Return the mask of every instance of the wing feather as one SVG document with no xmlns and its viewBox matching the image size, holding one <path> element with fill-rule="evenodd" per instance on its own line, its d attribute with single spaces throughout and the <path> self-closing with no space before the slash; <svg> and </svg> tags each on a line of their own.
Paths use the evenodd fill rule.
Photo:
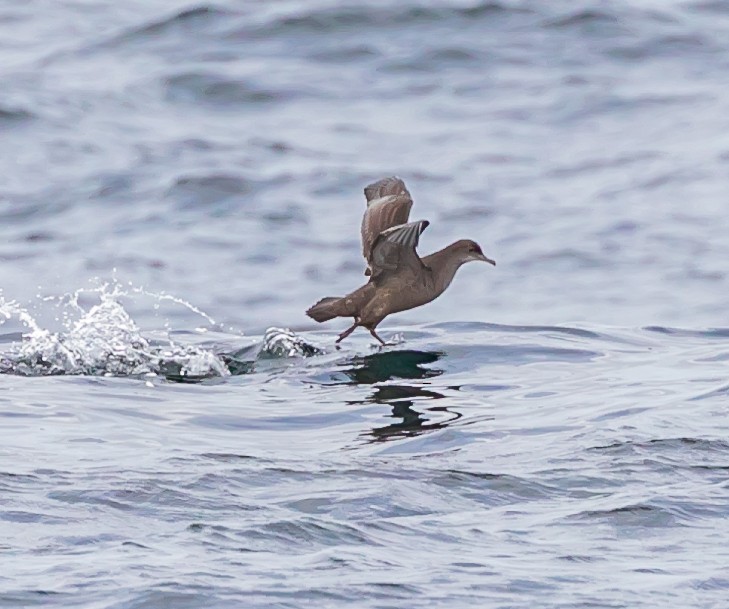
<svg viewBox="0 0 729 609">
<path fill-rule="evenodd" d="M 410 197 L 410 195 L 402 179 L 396 176 L 393 176 L 384 178 L 365 187 L 364 191 L 368 204 L 372 201 L 390 195 L 399 195 L 403 194 Z"/>
<path fill-rule="evenodd" d="M 413 201 L 403 181 L 396 177 L 387 177 L 369 185 L 364 189 L 367 200 L 367 208 L 364 214 L 361 227 L 362 247 L 363 256 L 367 261 L 371 258 L 373 245 L 382 232 L 394 226 L 407 224 Z M 369 270 L 364 274 L 369 274 Z"/>
<path fill-rule="evenodd" d="M 373 245 L 371 256 L 368 261 L 372 270 L 372 276 L 376 279 L 385 272 L 396 272 L 405 267 L 409 267 L 415 271 L 422 269 L 424 265 L 416 252 L 416 248 L 419 242 L 419 237 L 429 224 L 428 220 L 421 220 L 392 227 L 380 233 Z"/>
</svg>

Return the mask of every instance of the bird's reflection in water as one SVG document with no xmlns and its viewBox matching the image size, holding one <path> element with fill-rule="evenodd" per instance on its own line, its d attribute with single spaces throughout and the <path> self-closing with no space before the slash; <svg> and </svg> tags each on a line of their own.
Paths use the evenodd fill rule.
<svg viewBox="0 0 729 609">
<path fill-rule="evenodd" d="M 373 441 L 384 441 L 401 437 L 413 436 L 445 427 L 463 415 L 443 406 L 434 406 L 422 409 L 425 413 L 413 409 L 415 401 L 443 399 L 445 395 L 436 391 L 416 385 L 403 383 L 389 384 L 393 379 L 426 379 L 436 377 L 442 374 L 443 370 L 426 365 L 436 363 L 444 354 L 440 352 L 427 352 L 411 350 L 401 350 L 377 353 L 352 360 L 353 367 L 342 371 L 354 384 L 374 385 L 373 392 L 366 398 L 355 403 L 379 403 L 389 405 L 392 409 L 391 417 L 399 420 L 387 426 L 374 428 L 365 434 Z M 448 413 L 435 422 L 429 422 L 426 412 Z"/>
<path fill-rule="evenodd" d="M 441 375 L 443 371 L 436 368 L 427 368 L 422 366 L 438 361 L 444 354 L 440 352 L 427 352 L 411 350 L 401 350 L 397 351 L 386 351 L 352 359 L 353 367 L 342 371 L 344 374 L 357 384 L 373 384 L 388 381 L 394 379 L 422 379 L 435 377 Z"/>
</svg>

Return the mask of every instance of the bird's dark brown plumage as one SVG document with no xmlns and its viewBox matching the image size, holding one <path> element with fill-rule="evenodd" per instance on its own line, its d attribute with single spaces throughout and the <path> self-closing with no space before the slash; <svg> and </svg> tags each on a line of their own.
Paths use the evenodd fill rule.
<svg viewBox="0 0 729 609">
<path fill-rule="evenodd" d="M 424 258 L 420 258 L 416 251 L 420 235 L 430 223 L 426 220 L 408 222 L 412 200 L 403 181 L 396 177 L 388 177 L 365 187 L 367 206 L 362 223 L 362 240 L 363 254 L 368 264 L 366 274 L 371 275 L 369 282 L 345 297 L 328 297 L 319 301 L 305 312 L 314 320 L 322 322 L 338 317 L 353 317 L 355 323 L 340 335 L 338 343 L 360 326 L 367 328 L 378 341 L 385 344 L 374 329 L 387 315 L 421 306 L 437 298 L 450 284 L 458 268 L 466 262 L 477 260 L 495 264 L 493 260 L 486 258 L 477 243 L 470 240 L 458 241 Z"/>
</svg>

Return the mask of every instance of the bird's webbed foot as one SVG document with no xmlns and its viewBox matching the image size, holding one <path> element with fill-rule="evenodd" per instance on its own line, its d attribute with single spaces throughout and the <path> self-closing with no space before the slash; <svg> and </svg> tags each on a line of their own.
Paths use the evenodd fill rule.
<svg viewBox="0 0 729 609">
<path fill-rule="evenodd" d="M 395 344 L 396 343 L 389 343 L 383 340 L 376 332 L 374 328 L 373 329 L 369 329 L 370 332 L 373 337 L 379 341 L 382 346 L 391 346 Z"/>
</svg>

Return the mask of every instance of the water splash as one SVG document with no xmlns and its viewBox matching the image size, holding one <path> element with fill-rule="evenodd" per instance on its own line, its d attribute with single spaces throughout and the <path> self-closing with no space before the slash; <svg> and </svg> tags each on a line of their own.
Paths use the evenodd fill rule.
<svg viewBox="0 0 729 609">
<path fill-rule="evenodd" d="M 271 327 L 265 333 L 262 346 L 258 356 L 262 358 L 269 358 L 292 357 L 301 356 L 306 357 L 322 353 L 320 349 L 310 344 L 289 329 Z"/>
<path fill-rule="evenodd" d="M 164 348 L 150 343 L 142 333 L 118 299 L 124 294 L 118 285 L 109 286 L 105 284 L 92 290 L 83 289 L 58 300 L 66 305 L 60 320 L 65 328 L 58 332 L 53 332 L 39 325 L 29 311 L 13 301 L 8 302 L 0 297 L 0 318 L 9 319 L 14 316 L 30 330 L 23 334 L 21 342 L 13 345 L 0 359 L 0 372 L 31 376 L 68 374 L 83 375 L 126 376 L 160 375 L 173 366 L 179 375 L 192 377 L 225 376 L 230 374 L 222 360 L 209 350 L 177 344 L 171 341 Z M 80 294 L 91 291 L 96 292 L 99 298 L 98 303 L 86 309 L 79 302 Z M 78 314 L 76 320 L 72 319 L 74 311 Z"/>
<path fill-rule="evenodd" d="M 167 337 L 162 345 L 146 338 L 120 301 L 136 294 L 151 296 L 158 302 L 164 300 L 179 304 L 200 315 L 213 326 L 215 322 L 209 315 L 183 300 L 166 294 L 156 294 L 136 287 L 124 288 L 117 281 L 59 296 L 39 297 L 40 303 L 55 302 L 61 311 L 57 319 L 63 327 L 57 333 L 42 327 L 28 310 L 15 301 L 6 301 L 0 293 L 0 326 L 13 317 L 18 320 L 28 329 L 19 342 L 13 343 L 7 351 L 0 354 L 0 372 L 28 376 L 65 375 L 88 375 L 146 377 L 161 376 L 176 381 L 194 381 L 212 377 L 230 376 L 229 358 L 208 348 L 182 344 L 172 339 L 166 323 Z M 320 351 L 289 330 L 270 328 L 266 333 L 260 348 L 255 351 L 254 358 L 269 359 L 314 355 Z M 80 296 L 92 294 L 99 299 L 95 305 L 83 306 Z"/>
</svg>

